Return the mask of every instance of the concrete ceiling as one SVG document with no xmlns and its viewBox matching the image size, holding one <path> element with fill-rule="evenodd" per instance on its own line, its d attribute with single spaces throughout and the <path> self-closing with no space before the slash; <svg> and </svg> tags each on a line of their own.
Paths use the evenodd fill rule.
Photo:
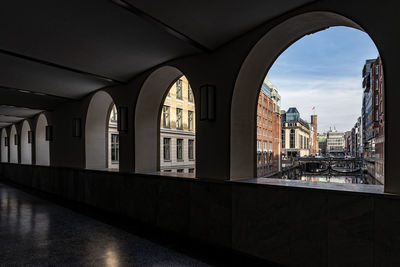
<svg viewBox="0 0 400 267">
<path fill-rule="evenodd" d="M 137 74 L 159 64 L 175 58 L 207 51 L 211 51 L 272 18 L 299 6 L 313 1 L 307 0 L 251 0 L 245 1 L 235 0 L 203 1 L 153 0 L 42 0 L 30 1 L 6 1 L 0 10 L 0 70 L 0 107 L 12 106 L 12 109 L 0 108 L 0 123 L 0 128 L 12 123 L 6 117 L 15 116 L 21 119 L 32 116 L 43 110 L 51 110 L 61 103 L 78 99 L 105 86 L 124 83 Z"/>
</svg>

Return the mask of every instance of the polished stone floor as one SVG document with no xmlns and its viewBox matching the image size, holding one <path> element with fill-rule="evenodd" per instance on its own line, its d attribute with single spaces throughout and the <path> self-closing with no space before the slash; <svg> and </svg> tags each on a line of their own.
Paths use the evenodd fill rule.
<svg viewBox="0 0 400 267">
<path fill-rule="evenodd" d="M 207 263 L 151 241 L 69 209 L 4 184 L 0 184 L 0 266 L 209 266 Z"/>
</svg>

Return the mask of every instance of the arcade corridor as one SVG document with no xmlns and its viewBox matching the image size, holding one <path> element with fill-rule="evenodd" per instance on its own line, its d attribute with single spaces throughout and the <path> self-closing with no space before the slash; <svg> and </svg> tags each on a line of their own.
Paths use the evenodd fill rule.
<svg viewBox="0 0 400 267">
<path fill-rule="evenodd" d="M 36 266 L 58 266 L 62 265 L 75 266 L 189 266 L 209 266 L 209 265 L 190 257 L 132 234 L 127 233 L 114 227 L 95 220 L 6 185 L 0 183 L 0 245 L 2 249 L 0 256 L 0 265 L 23 266 L 29 265 Z"/>
</svg>

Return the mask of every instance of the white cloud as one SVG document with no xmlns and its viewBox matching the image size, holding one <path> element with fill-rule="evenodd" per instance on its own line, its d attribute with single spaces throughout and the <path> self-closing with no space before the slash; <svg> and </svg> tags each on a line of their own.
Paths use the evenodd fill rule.
<svg viewBox="0 0 400 267">
<path fill-rule="evenodd" d="M 315 106 L 315 112 L 318 116 L 318 132 L 328 131 L 329 127 L 335 127 L 341 131 L 346 131 L 351 129 L 354 125 L 357 119 L 361 114 L 362 93 L 361 82 L 361 78 L 348 77 L 338 78 L 327 77 L 290 79 L 276 76 L 269 77 L 271 81 L 278 89 L 281 96 L 281 108 L 286 110 L 290 107 L 296 107 L 299 111 L 303 119 L 310 121 L 310 115 L 314 114 L 311 107 Z"/>
</svg>

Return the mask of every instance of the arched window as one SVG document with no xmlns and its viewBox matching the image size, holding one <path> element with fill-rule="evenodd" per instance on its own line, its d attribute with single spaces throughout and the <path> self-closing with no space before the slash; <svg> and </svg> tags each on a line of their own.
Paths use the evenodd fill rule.
<svg viewBox="0 0 400 267">
<path fill-rule="evenodd" d="M 50 152 L 49 141 L 51 133 L 46 116 L 42 113 L 38 117 L 36 125 L 35 138 L 36 163 L 36 165 L 42 165 L 46 166 L 50 165 Z"/>
<path fill-rule="evenodd" d="M 195 107 L 193 93 L 186 76 L 181 76 L 169 89 L 167 95 L 163 103 L 161 111 L 160 136 L 160 172 L 195 173 Z"/>
<path fill-rule="evenodd" d="M 119 138 L 117 128 L 117 112 L 112 98 L 106 91 L 99 91 L 93 95 L 90 101 L 86 117 L 85 130 L 85 150 L 86 168 L 91 169 L 96 169 L 119 168 Z"/>
<path fill-rule="evenodd" d="M 32 133 L 31 128 L 28 121 L 25 120 L 23 123 L 21 132 L 21 136 L 20 140 L 21 144 L 21 163 L 24 164 L 32 164 Z"/>
<path fill-rule="evenodd" d="M 1 162 L 8 162 L 8 153 L 9 141 L 6 129 L 2 128 L 4 129 L 1 129 L 1 141 L 0 139 L 1 145 L 0 143 L 1 151 Z"/>
<path fill-rule="evenodd" d="M 137 102 L 135 116 L 135 172 L 158 172 L 161 168 L 163 172 L 186 173 L 195 173 L 195 157 L 196 153 L 195 146 L 195 116 L 194 95 L 187 79 L 179 69 L 169 66 L 164 66 L 151 73 L 144 83 L 140 92 Z M 178 165 L 172 165 L 174 161 Z"/>
<path fill-rule="evenodd" d="M 117 109 L 114 103 L 113 103 L 111 107 L 108 126 L 108 168 L 113 169 L 119 169 L 119 134 L 117 126 L 118 117 L 117 116 Z"/>
<path fill-rule="evenodd" d="M 19 137 L 17 134 L 16 128 L 15 125 L 13 125 L 11 126 L 10 137 L 10 141 L 9 145 L 10 153 L 10 162 L 13 163 L 18 163 L 18 155 Z"/>
<path fill-rule="evenodd" d="M 275 112 L 281 116 L 282 123 L 275 125 L 278 127 L 276 136 L 281 142 L 282 155 L 286 154 L 294 157 L 315 156 L 319 154 L 318 134 L 324 128 L 323 120 L 353 109 L 360 111 L 362 107 L 355 107 L 363 102 L 362 97 L 345 96 L 349 83 L 353 83 L 353 87 L 355 94 L 380 92 L 380 83 L 370 82 L 374 75 L 380 75 L 381 59 L 378 54 L 366 54 L 366 58 L 362 60 L 357 59 L 360 66 L 353 68 L 350 73 L 357 73 L 357 77 L 342 82 L 325 94 L 319 91 L 326 80 L 324 76 L 314 83 L 309 79 L 309 88 L 301 83 L 300 77 L 291 74 L 290 79 L 281 79 L 271 78 L 269 71 L 278 56 L 290 46 L 296 46 L 296 41 L 302 38 L 311 39 L 323 32 L 327 32 L 345 28 L 332 26 L 348 26 L 347 29 L 366 35 L 361 27 L 352 21 L 340 15 L 328 12 L 309 12 L 291 18 L 270 30 L 258 41 L 242 64 L 235 85 L 231 108 L 231 179 L 236 179 L 254 176 L 256 149 L 253 138 L 266 130 L 268 134 L 274 136 L 275 128 L 269 129 L 269 120 L 266 126 L 260 125 L 262 112 L 256 111 L 263 103 L 259 97 L 262 92 L 268 101 L 272 101 L 272 109 L 283 109 Z M 319 66 L 303 68 L 303 71 L 314 73 L 326 70 L 331 66 L 338 67 L 341 73 L 347 74 L 351 71 L 345 68 L 348 61 L 354 57 L 359 57 L 368 46 L 356 46 L 354 51 L 341 60 L 334 56 L 336 52 L 331 52 L 332 62 Z M 319 57 L 310 55 L 319 49 L 308 49 L 304 48 L 303 53 L 298 53 L 298 58 L 305 62 Z M 327 100 L 337 103 L 336 108 L 315 107 L 318 101 L 317 97 L 323 97 Z M 369 157 L 374 161 L 374 153 L 378 152 L 378 148 L 371 143 L 364 152 L 364 158 Z M 372 103 L 373 107 L 378 107 L 383 96 L 377 97 L 367 97 Z M 339 141 L 342 155 L 351 149 L 345 141 Z M 326 48 L 348 40 L 344 38 L 337 38 L 329 44 L 321 47 Z M 291 95 L 282 93 L 289 87 L 296 84 Z M 293 65 L 287 61 L 283 73 L 288 73 Z M 384 136 L 381 140 L 375 139 L 382 147 L 379 152 L 383 159 L 383 144 Z M 352 115 L 342 119 L 343 122 L 352 118 L 353 124 L 357 122 L 357 118 Z M 287 100 L 294 96 L 296 102 L 291 106 L 287 106 Z M 302 106 L 301 110 L 297 110 L 301 103 L 309 103 L 306 112 Z M 376 121 L 368 125 L 379 124 L 374 111 L 370 117 Z M 274 100 L 272 94 L 274 85 L 279 91 Z M 371 137 L 378 133 L 377 129 L 371 129 L 368 133 Z M 352 132 L 351 125 L 342 131 Z M 337 102 L 335 97 L 342 94 L 341 101 Z M 359 85 L 364 80 L 364 89 L 360 90 Z M 349 101 L 354 103 L 343 107 L 342 103 L 349 103 Z M 318 116 L 317 112 L 325 112 L 324 116 Z M 364 64 L 366 69 L 359 76 Z M 267 82 L 266 73 L 272 82 Z M 278 100 L 283 103 L 277 108 Z M 368 86 L 376 90 L 367 90 Z M 375 167 L 379 167 L 379 163 L 374 163 Z M 300 116 L 300 111 L 307 116 Z M 337 77 L 329 80 L 337 81 Z M 375 77 L 380 81 L 382 77 Z M 293 80 L 292 85 L 287 82 Z M 370 43 L 374 46 L 373 42 L 369 39 Z M 266 86 L 267 92 L 263 92 Z M 376 173 L 376 169 L 370 171 Z"/>
</svg>

